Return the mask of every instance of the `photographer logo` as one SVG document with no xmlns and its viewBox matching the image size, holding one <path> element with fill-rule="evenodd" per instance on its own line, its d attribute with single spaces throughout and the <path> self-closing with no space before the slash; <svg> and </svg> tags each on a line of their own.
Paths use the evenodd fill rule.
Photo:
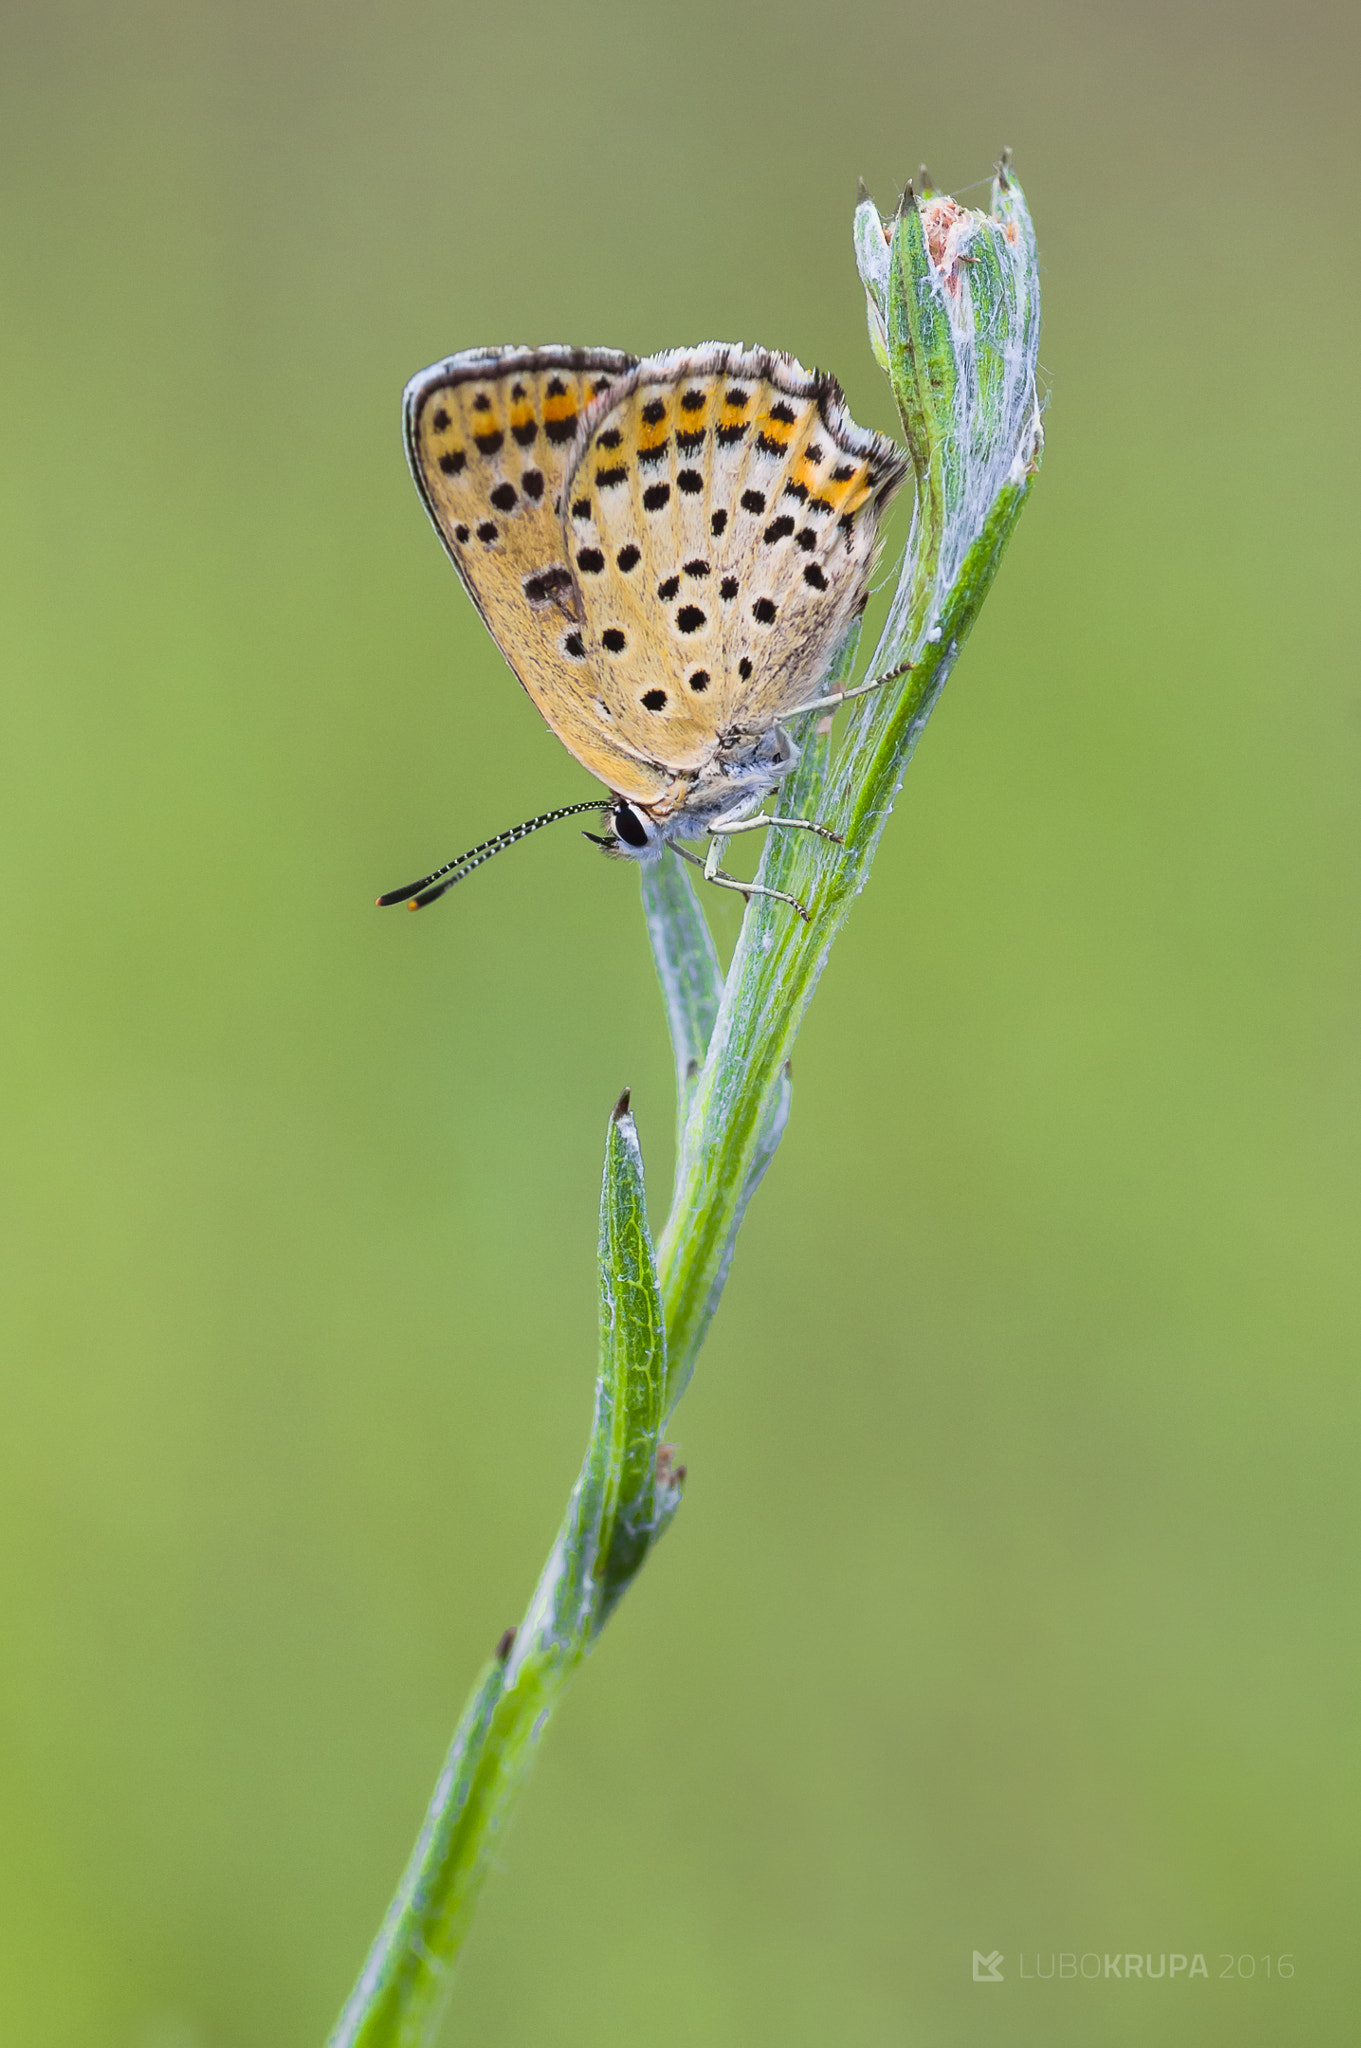
<svg viewBox="0 0 1361 2048">
<path fill-rule="evenodd" d="M 1166 1952 L 1162 1953 L 1104 1952 L 1020 1953 L 1016 1960 L 1016 1975 L 1020 1982 L 1117 1980 L 1123 1983 L 1134 1981 L 1230 1981 L 1292 1979 L 1296 1973 L 1294 1954 L 1220 1953 L 1216 1970 L 1210 1971 L 1206 1952 Z M 977 1983 L 1003 1983 L 1003 1951 L 995 1950 L 986 1954 L 976 1949 L 972 1953 L 972 1978 Z"/>
</svg>

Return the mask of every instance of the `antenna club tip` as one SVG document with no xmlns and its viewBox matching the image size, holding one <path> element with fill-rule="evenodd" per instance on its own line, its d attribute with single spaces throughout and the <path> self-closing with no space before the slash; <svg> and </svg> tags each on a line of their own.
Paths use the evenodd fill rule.
<svg viewBox="0 0 1361 2048">
<path fill-rule="evenodd" d="M 421 906 L 418 900 L 414 898 L 407 902 L 406 907 L 408 910 L 413 912 L 419 910 Z"/>
<path fill-rule="evenodd" d="M 622 1093 L 612 1112 L 612 1121 L 617 1123 L 630 1113 L 631 1089 L 626 1088 Z"/>
</svg>

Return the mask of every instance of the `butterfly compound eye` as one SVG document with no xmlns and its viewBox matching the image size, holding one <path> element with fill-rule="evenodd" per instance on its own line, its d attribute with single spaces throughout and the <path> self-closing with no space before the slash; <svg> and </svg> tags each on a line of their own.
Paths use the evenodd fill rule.
<svg viewBox="0 0 1361 2048">
<path fill-rule="evenodd" d="M 649 845 L 650 837 L 645 823 L 628 803 L 620 802 L 615 806 L 612 816 L 612 822 L 617 838 L 624 844 L 635 849 L 642 849 Z"/>
</svg>

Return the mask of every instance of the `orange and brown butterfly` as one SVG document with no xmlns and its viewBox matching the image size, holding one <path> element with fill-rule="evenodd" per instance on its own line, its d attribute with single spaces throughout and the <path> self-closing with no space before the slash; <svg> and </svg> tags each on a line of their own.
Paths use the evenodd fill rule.
<svg viewBox="0 0 1361 2048">
<path fill-rule="evenodd" d="M 906 456 L 888 439 L 854 425 L 836 381 L 784 355 L 718 343 L 638 359 L 613 350 L 558 347 L 471 350 L 419 373 L 405 390 L 406 441 L 414 478 L 433 523 L 493 638 L 550 728 L 610 794 L 531 819 L 379 902 L 427 903 L 505 846 L 554 819 L 592 809 L 609 813 L 608 851 L 647 861 L 683 840 L 711 837 L 707 878 L 749 892 L 716 865 L 725 836 L 774 822 L 820 831 L 808 821 L 761 818 L 758 808 L 799 758 L 785 721 L 841 699 L 816 695 L 838 643 L 865 602 L 884 509 L 908 472 Z"/>
</svg>

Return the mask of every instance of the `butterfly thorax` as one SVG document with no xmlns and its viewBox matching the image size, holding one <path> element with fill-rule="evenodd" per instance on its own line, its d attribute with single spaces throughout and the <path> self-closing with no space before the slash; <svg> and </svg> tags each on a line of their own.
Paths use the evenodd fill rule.
<svg viewBox="0 0 1361 2048">
<path fill-rule="evenodd" d="M 634 805 L 657 825 L 664 839 L 700 837 L 712 831 L 723 816 L 743 817 L 755 810 L 797 763 L 800 751 L 788 733 L 777 724 L 759 730 L 733 728 L 721 735 L 709 760 L 693 773 L 678 778 L 664 796 L 655 802 Z"/>
</svg>

